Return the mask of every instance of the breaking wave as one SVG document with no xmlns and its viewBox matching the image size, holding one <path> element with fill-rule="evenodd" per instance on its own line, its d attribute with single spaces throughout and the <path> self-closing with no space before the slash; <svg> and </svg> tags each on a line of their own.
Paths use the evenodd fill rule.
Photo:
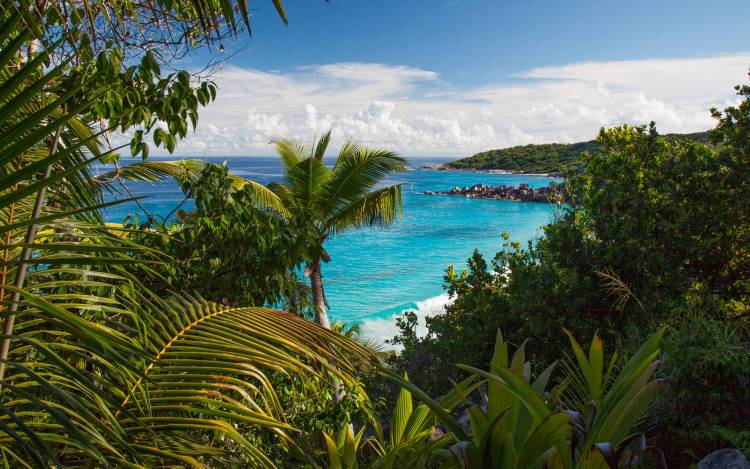
<svg viewBox="0 0 750 469">
<path fill-rule="evenodd" d="M 420 301 L 408 303 L 381 313 L 378 317 L 363 320 L 361 324 L 363 335 L 382 344 L 385 350 L 399 350 L 403 347 L 399 345 L 386 344 L 386 341 L 391 339 L 399 333 L 396 323 L 396 319 L 407 311 L 415 311 L 418 320 L 416 329 L 418 337 L 423 337 L 427 332 L 425 318 L 444 313 L 445 307 L 453 302 L 447 293 Z"/>
</svg>

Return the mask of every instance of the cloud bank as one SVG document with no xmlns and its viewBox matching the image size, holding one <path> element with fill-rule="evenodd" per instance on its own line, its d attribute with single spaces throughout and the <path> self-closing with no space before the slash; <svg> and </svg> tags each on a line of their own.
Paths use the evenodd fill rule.
<svg viewBox="0 0 750 469">
<path fill-rule="evenodd" d="M 198 130 L 178 145 L 177 155 L 272 155 L 269 140 L 280 137 L 298 138 L 307 141 L 330 128 L 334 130 L 333 146 L 337 146 L 348 138 L 391 149 L 405 155 L 441 155 L 464 156 L 482 150 L 532 143 L 567 142 L 593 139 L 599 128 L 627 123 L 640 124 L 654 120 L 661 132 L 686 132 L 704 130 L 714 125 L 708 111 L 711 106 L 722 107 L 737 101 L 732 86 L 747 81 L 750 53 L 706 57 L 581 63 L 531 69 L 507 78 L 502 82 L 467 88 L 446 82 L 436 72 L 410 67 L 368 63 L 340 63 L 304 66 L 287 73 L 276 73 L 228 66 L 213 77 L 219 88 L 217 100 L 201 110 Z"/>
</svg>

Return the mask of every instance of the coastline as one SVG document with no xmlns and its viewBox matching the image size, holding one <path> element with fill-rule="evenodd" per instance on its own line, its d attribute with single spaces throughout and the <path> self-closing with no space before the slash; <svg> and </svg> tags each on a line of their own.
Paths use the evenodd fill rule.
<svg viewBox="0 0 750 469">
<path fill-rule="evenodd" d="M 427 164 L 416 169 L 436 171 L 461 172 L 472 173 L 495 174 L 504 175 L 529 176 L 536 177 L 559 178 L 565 177 L 562 173 L 531 173 L 527 172 L 501 169 L 472 169 L 456 168 L 450 167 L 444 164 Z"/>
<path fill-rule="evenodd" d="M 460 196 L 475 199 L 486 199 L 512 201 L 546 203 L 555 203 L 559 204 L 567 200 L 567 193 L 564 186 L 553 183 L 543 187 L 530 188 L 528 183 L 522 183 L 516 186 L 502 184 L 495 186 L 478 183 L 471 186 L 464 186 L 463 188 L 456 186 L 447 191 L 425 191 L 421 194 L 430 196 L 437 195 Z"/>
<path fill-rule="evenodd" d="M 556 177 L 555 173 L 537 173 L 517 172 L 508 170 L 496 169 L 488 169 L 484 170 L 480 169 L 476 170 L 472 169 L 473 170 L 451 169 L 457 171 L 465 171 L 482 173 L 495 174 L 517 175 L 522 176 L 533 176 L 553 178 Z"/>
<path fill-rule="evenodd" d="M 361 325 L 364 338 L 372 339 L 379 343 L 385 351 L 401 352 L 403 345 L 390 344 L 385 342 L 396 336 L 400 332 L 396 324 L 396 319 L 403 316 L 408 311 L 413 311 L 417 316 L 417 336 L 424 337 L 427 333 L 426 318 L 445 313 L 445 308 L 455 300 L 446 293 L 401 305 L 397 311 L 384 311 L 356 322 Z"/>
</svg>

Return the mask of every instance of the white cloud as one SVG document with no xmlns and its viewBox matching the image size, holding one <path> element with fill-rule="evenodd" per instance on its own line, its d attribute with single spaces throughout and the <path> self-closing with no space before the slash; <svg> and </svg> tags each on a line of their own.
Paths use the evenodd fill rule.
<svg viewBox="0 0 750 469">
<path fill-rule="evenodd" d="M 707 109 L 736 102 L 732 86 L 747 80 L 750 53 L 706 57 L 628 61 L 592 62 L 530 69 L 505 81 L 465 89 L 445 82 L 436 72 L 411 67 L 364 63 L 340 63 L 306 66 L 287 73 L 269 72 L 228 66 L 214 77 L 219 89 L 218 100 L 201 110 L 198 130 L 178 145 L 178 154 L 217 155 L 268 155 L 273 153 L 267 142 L 275 137 L 289 137 L 309 140 L 329 128 L 334 128 L 334 147 L 349 138 L 395 150 L 406 155 L 467 155 L 480 150 L 530 143 L 579 141 L 593 138 L 600 127 L 625 123 L 640 124 L 655 120 L 661 132 L 686 132 L 706 129 L 713 125 Z"/>
</svg>

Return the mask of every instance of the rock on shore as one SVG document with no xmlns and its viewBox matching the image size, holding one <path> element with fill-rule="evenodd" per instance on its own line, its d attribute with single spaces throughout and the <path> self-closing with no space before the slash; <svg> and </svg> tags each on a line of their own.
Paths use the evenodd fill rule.
<svg viewBox="0 0 750 469">
<path fill-rule="evenodd" d="M 448 167 L 444 164 L 429 164 L 421 166 L 420 165 L 419 169 L 429 170 L 440 171 L 446 171 L 450 169 L 449 167 Z"/>
<path fill-rule="evenodd" d="M 463 196 L 468 198 L 504 200 L 530 202 L 547 203 L 561 203 L 567 201 L 567 194 L 563 185 L 553 184 L 539 188 L 530 188 L 525 182 L 517 186 L 503 185 L 496 186 L 477 184 L 461 188 L 455 187 L 448 191 L 439 192 L 427 191 L 423 193 L 426 195 L 446 195 Z"/>
</svg>

